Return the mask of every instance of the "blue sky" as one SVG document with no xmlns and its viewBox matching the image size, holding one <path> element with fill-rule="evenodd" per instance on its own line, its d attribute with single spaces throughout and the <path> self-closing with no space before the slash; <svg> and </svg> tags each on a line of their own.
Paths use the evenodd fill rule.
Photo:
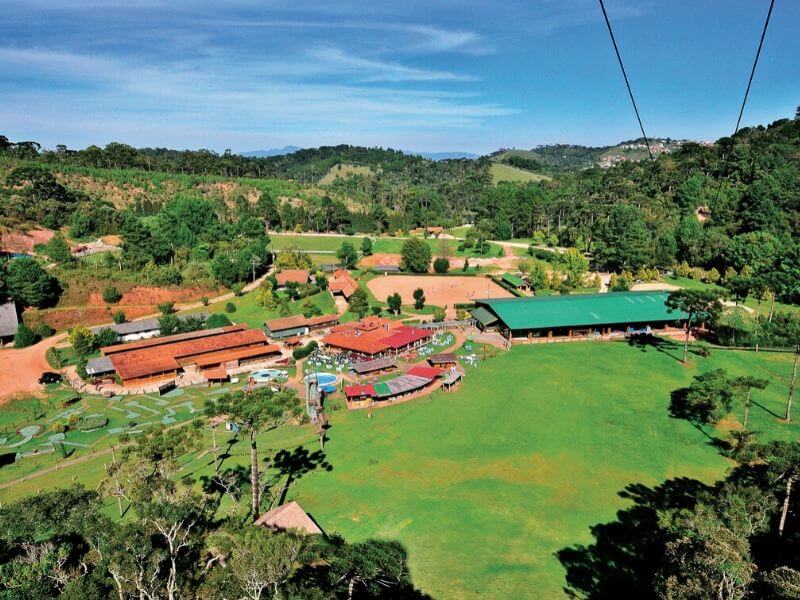
<svg viewBox="0 0 800 600">
<path fill-rule="evenodd" d="M 119 141 L 141 146 L 246 150 L 292 145 L 307 146 L 347 143 L 430 151 L 454 150 L 488 152 L 500 147 L 528 148 L 544 143 L 606 144 L 639 136 L 636 125 L 596 0 L 369 0 L 284 1 L 280 0 L 3 0 L 0 24 L 0 132 L 15 140 L 34 139 L 51 148 L 60 142 L 75 147 Z M 607 0 L 607 6 L 649 135 L 713 140 L 732 131 L 769 0 Z M 800 100 L 800 1 L 778 0 L 744 121 L 753 125 L 792 115 Z"/>
</svg>

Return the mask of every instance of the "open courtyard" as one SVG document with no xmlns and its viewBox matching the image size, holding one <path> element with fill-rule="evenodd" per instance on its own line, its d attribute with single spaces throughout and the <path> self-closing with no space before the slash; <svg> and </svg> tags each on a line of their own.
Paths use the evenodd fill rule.
<svg viewBox="0 0 800 600">
<path fill-rule="evenodd" d="M 413 304 L 414 300 L 413 295 L 414 290 L 420 288 L 425 292 L 426 304 L 451 308 L 454 304 L 473 302 L 477 299 L 490 298 L 510 298 L 512 294 L 488 278 L 482 277 L 456 276 L 395 275 L 372 278 L 367 284 L 370 290 L 377 299 L 385 301 L 388 296 L 396 292 L 400 294 L 404 304 Z"/>
</svg>

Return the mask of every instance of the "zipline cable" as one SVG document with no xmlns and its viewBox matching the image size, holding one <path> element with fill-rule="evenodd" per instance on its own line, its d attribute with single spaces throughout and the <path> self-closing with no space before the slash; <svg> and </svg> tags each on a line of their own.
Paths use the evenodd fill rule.
<svg viewBox="0 0 800 600">
<path fill-rule="evenodd" d="M 616 39 L 604 4 L 604 0 L 599 0 L 600 5 L 620 68 L 626 85 L 627 89 L 641 132 L 646 144 L 649 157 L 655 168 L 655 160 L 650 147 L 649 139 L 645 132 L 643 124 L 626 70 L 624 66 Z"/>
<path fill-rule="evenodd" d="M 732 134 L 730 147 L 726 155 L 723 152 L 723 159 L 722 166 L 719 172 L 720 177 L 715 198 L 715 203 L 719 200 L 722 184 L 722 178 L 726 171 L 730 155 L 732 152 L 735 142 L 735 136 L 738 134 L 754 77 L 758 64 L 773 10 L 775 4 L 775 0 L 771 0 L 760 38 L 755 57 L 748 80 L 733 135 Z"/>
</svg>

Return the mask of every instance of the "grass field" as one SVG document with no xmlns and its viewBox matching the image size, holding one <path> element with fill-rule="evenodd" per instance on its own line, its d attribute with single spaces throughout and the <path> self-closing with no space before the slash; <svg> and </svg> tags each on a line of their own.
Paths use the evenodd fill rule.
<svg viewBox="0 0 800 600">
<path fill-rule="evenodd" d="M 541 181 L 551 179 L 547 176 L 527 171 L 505 164 L 494 162 L 491 165 L 491 172 L 494 185 L 502 181 L 517 182 Z"/>
<path fill-rule="evenodd" d="M 301 250 L 312 251 L 334 252 L 339 249 L 343 242 L 348 241 L 354 245 L 359 250 L 363 236 L 329 235 L 314 235 L 278 234 L 270 234 L 270 248 L 278 250 L 293 246 Z"/>
<path fill-rule="evenodd" d="M 251 327 L 256 328 L 263 327 L 265 320 L 273 319 L 281 316 L 277 310 L 269 311 L 255 303 L 256 294 L 251 292 L 228 301 L 212 304 L 208 306 L 194 309 L 188 312 L 224 313 L 234 324 L 245 323 Z M 324 291 L 310 297 L 313 303 L 319 307 L 324 314 L 332 314 L 336 312 L 336 305 L 330 292 Z M 302 314 L 302 306 L 307 299 L 301 299 L 289 303 L 292 315 Z M 224 310 L 228 302 L 232 302 L 236 308 L 236 312 L 228 313 Z"/>
<path fill-rule="evenodd" d="M 591 541 L 590 526 L 613 519 L 617 510 L 629 504 L 618 493 L 629 484 L 655 485 L 667 478 L 682 476 L 711 481 L 720 477 L 731 464 L 718 453 L 710 438 L 725 436 L 725 428 L 701 430 L 668 414 L 670 392 L 689 383 L 694 374 L 722 366 L 735 375 L 750 374 L 771 380 L 768 390 L 755 393 L 750 423 L 765 437 L 797 437 L 800 425 L 779 423 L 791 368 L 791 355 L 718 351 L 683 368 L 677 359 L 681 348 L 644 349 L 620 343 L 582 343 L 516 347 L 469 370 L 460 390 L 374 411 L 334 411 L 325 455 L 330 469 L 314 469 L 296 480 L 286 499 L 299 501 L 328 532 L 339 532 L 352 541 L 376 536 L 400 540 L 407 548 L 414 581 L 433 597 L 462 598 L 563 597 L 564 569 L 554 554 L 562 548 Z M 100 481 L 104 456 L 78 464 L 64 463 L 62 470 L 0 490 L 3 503 L 43 488 L 69 484 L 72 478 L 93 487 Z M 313 451 L 313 431 L 308 427 L 286 427 L 261 440 L 264 456 L 278 448 L 303 443 Z M 181 475 L 201 479 L 214 469 L 209 455 L 187 455 Z M 222 432 L 222 442 L 231 442 L 227 466 L 247 463 L 247 441 Z M 737 426 L 734 415 L 724 421 L 726 429 Z"/>
</svg>

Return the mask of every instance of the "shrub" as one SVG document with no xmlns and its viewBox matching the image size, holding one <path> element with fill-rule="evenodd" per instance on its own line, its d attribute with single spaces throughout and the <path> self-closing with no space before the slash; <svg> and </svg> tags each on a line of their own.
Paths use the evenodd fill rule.
<svg viewBox="0 0 800 600">
<path fill-rule="evenodd" d="M 29 327 L 25 323 L 20 323 L 17 329 L 14 340 L 14 348 L 22 348 L 30 346 L 36 343 L 39 339 L 36 333 Z"/>
<path fill-rule="evenodd" d="M 232 302 L 227 302 L 225 306 L 225 312 L 230 314 L 236 312 L 236 305 Z"/>
<path fill-rule="evenodd" d="M 232 324 L 229 318 L 224 314 L 216 313 L 211 315 L 206 319 L 205 326 L 207 329 L 211 329 L 228 326 Z"/>
<path fill-rule="evenodd" d="M 64 433 L 66 430 L 65 424 L 59 421 L 57 421 L 51 426 L 51 430 L 55 433 Z"/>
<path fill-rule="evenodd" d="M 372 314 L 375 316 L 380 316 L 382 312 L 382 309 L 380 305 L 372 305 L 370 309 Z"/>
<path fill-rule="evenodd" d="M 443 322 L 446 317 L 446 312 L 444 308 L 438 306 L 434 308 L 433 315 L 433 320 L 436 322 Z"/>
<path fill-rule="evenodd" d="M 174 311 L 174 302 L 169 301 L 167 302 L 161 303 L 157 305 L 158 310 L 160 311 L 162 315 L 171 315 Z"/>
<path fill-rule="evenodd" d="M 236 283 L 231 286 L 231 289 L 235 296 L 237 297 L 241 296 L 245 286 L 241 283 Z"/>
<path fill-rule="evenodd" d="M 462 269 L 463 272 L 467 272 L 469 270 L 470 266 L 469 259 L 467 258 L 465 258 L 464 263 Z"/>
<path fill-rule="evenodd" d="M 124 312 L 120 310 L 121 311 L 116 311 L 112 314 L 112 318 L 115 324 L 120 324 L 125 322 L 126 320 L 126 316 Z"/>
<path fill-rule="evenodd" d="M 177 268 L 168 265 L 157 268 L 151 275 L 151 279 L 156 285 L 175 286 L 180 285 L 183 281 L 183 276 Z"/>
<path fill-rule="evenodd" d="M 80 419 L 77 424 L 77 430 L 82 431 L 92 431 L 104 427 L 109 423 L 108 418 L 100 415 L 96 415 L 94 416 L 86 416 Z"/>
<path fill-rule="evenodd" d="M 46 338 L 52 336 L 55 332 L 55 330 L 45 323 L 43 323 L 38 326 L 36 332 L 39 338 Z"/>
<path fill-rule="evenodd" d="M 449 269 L 449 260 L 443 257 L 439 257 L 434 260 L 433 265 L 434 271 L 437 273 L 446 273 Z"/>
<path fill-rule="evenodd" d="M 50 347 L 47 351 L 45 357 L 49 365 L 54 369 L 59 369 L 63 367 L 63 361 L 61 353 L 58 349 L 54 347 Z"/>
<path fill-rule="evenodd" d="M 306 357 L 318 348 L 318 344 L 315 340 L 311 340 L 308 344 L 294 349 L 292 355 L 295 360 L 299 360 Z"/>
<path fill-rule="evenodd" d="M 114 345 L 119 341 L 119 336 L 117 332 L 110 328 L 104 328 L 99 330 L 95 336 L 94 345 L 98 348 Z"/>
<path fill-rule="evenodd" d="M 103 290 L 102 295 L 103 301 L 110 304 L 114 304 L 118 302 L 122 299 L 122 294 L 119 289 L 113 286 L 108 286 Z"/>
<path fill-rule="evenodd" d="M 302 306 L 302 313 L 304 317 L 309 318 L 316 316 L 322 315 L 323 313 L 322 309 L 314 303 L 311 299 L 307 299 Z"/>
<path fill-rule="evenodd" d="M 201 298 L 201 304 L 204 306 L 208 306 L 210 301 L 209 298 L 204 296 L 204 297 Z"/>
<path fill-rule="evenodd" d="M 77 424 L 79 420 L 79 416 L 75 413 L 72 413 L 68 416 L 67 421 L 67 426 L 71 429 L 73 429 Z"/>
</svg>

